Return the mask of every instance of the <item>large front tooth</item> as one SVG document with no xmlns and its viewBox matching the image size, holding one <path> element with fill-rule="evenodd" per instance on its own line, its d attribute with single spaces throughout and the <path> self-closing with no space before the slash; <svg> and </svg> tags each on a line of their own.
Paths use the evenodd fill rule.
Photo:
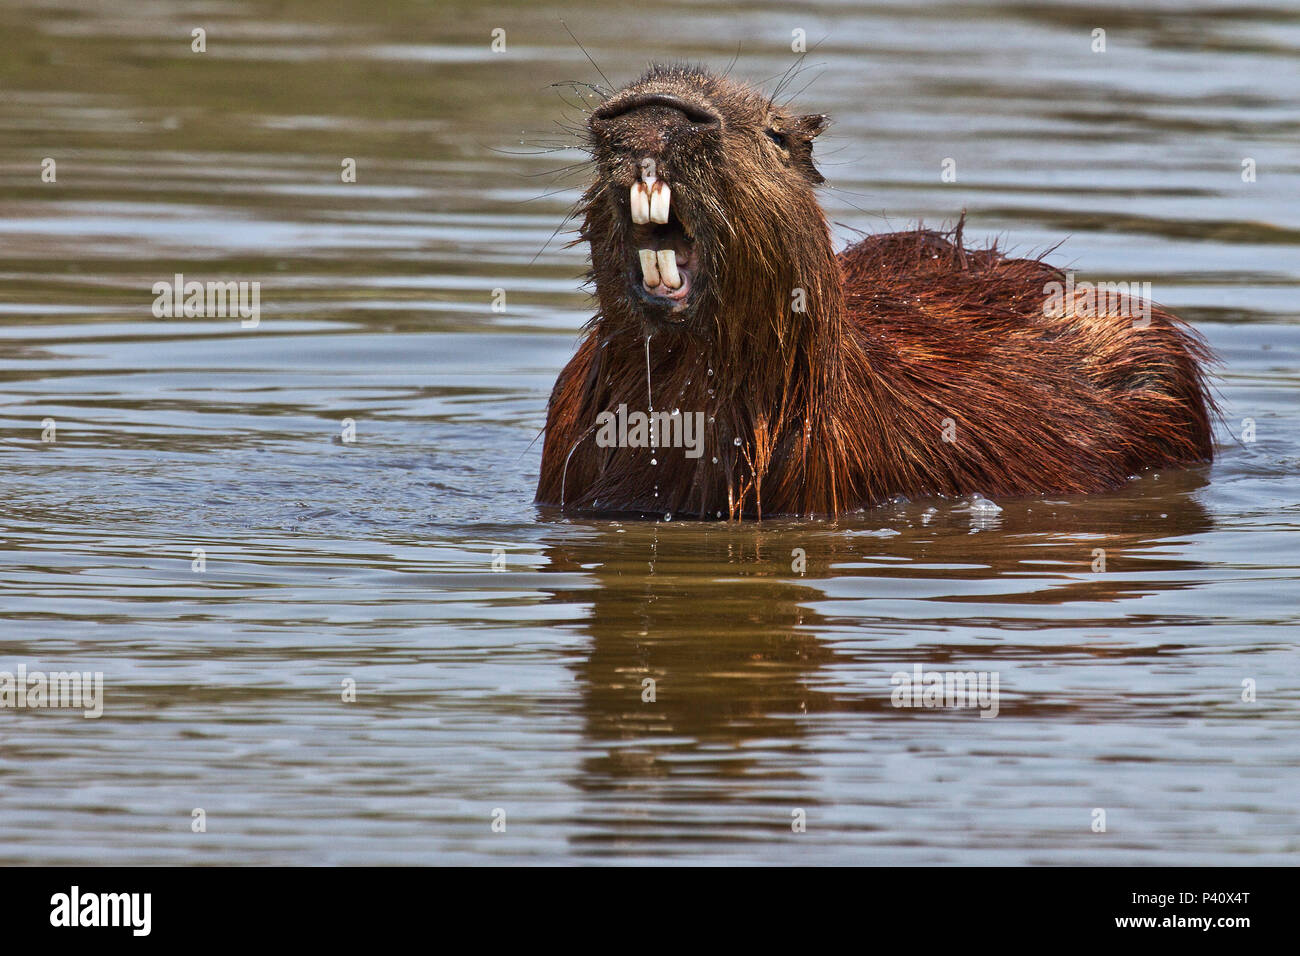
<svg viewBox="0 0 1300 956">
<path fill-rule="evenodd" d="M 661 181 L 657 181 L 650 186 L 650 198 L 649 213 L 650 219 L 656 223 L 665 224 L 669 222 L 670 189 L 667 184 Z"/>
<path fill-rule="evenodd" d="M 659 260 L 655 251 L 650 249 L 640 249 L 639 255 L 643 276 L 643 281 L 646 286 L 652 288 L 658 286 L 661 280 L 659 270 Z M 674 275 L 676 273 L 674 263 Z"/>
<path fill-rule="evenodd" d="M 658 272 L 664 284 L 670 288 L 676 289 L 681 287 L 682 281 L 678 271 L 676 260 L 676 252 L 672 249 L 659 249 L 656 255 Z"/>
<path fill-rule="evenodd" d="M 651 201 L 644 183 L 639 181 L 631 186 L 630 200 L 631 206 L 631 218 L 635 224 L 644 224 L 650 222 L 651 210 Z"/>
</svg>

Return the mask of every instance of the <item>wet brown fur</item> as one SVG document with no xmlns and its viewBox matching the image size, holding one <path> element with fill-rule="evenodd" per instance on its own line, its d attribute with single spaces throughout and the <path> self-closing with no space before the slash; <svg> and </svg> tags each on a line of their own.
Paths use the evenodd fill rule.
<svg viewBox="0 0 1300 956">
<path fill-rule="evenodd" d="M 714 518 L 786 514 L 833 516 L 896 496 L 965 495 L 1014 496 L 1094 492 L 1119 485 L 1142 468 L 1175 466 L 1211 458 L 1210 398 L 1202 365 L 1212 359 L 1200 338 L 1177 318 L 1152 305 L 1149 325 L 1115 311 L 1099 315 L 1076 305 L 1056 315 L 1045 312 L 1046 285 L 1065 276 L 1047 263 L 964 246 L 960 232 L 911 231 L 870 236 L 837 256 L 814 187 L 822 181 L 812 161 L 812 144 L 826 117 L 792 115 L 750 88 L 695 68 L 657 67 L 605 103 L 610 115 L 631 97 L 664 92 L 721 118 L 704 127 L 674 109 L 653 105 L 589 123 L 597 175 L 584 197 L 583 239 L 590 243 L 598 309 L 576 354 L 559 376 L 550 400 L 537 501 L 577 512 L 666 514 Z M 651 314 L 628 293 L 628 191 L 643 155 L 652 155 L 673 191 L 673 211 L 691 228 L 702 263 L 690 308 L 679 323 Z M 681 448 L 600 448 L 594 438 L 597 415 L 621 404 L 646 411 L 648 381 L 656 411 L 705 412 L 703 457 L 690 460 Z M 792 307 L 793 290 L 803 290 L 804 312 Z"/>
</svg>

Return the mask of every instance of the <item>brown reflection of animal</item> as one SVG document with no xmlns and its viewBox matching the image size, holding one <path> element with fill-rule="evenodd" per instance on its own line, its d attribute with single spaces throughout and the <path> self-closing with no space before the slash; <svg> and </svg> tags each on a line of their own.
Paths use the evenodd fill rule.
<svg viewBox="0 0 1300 956">
<path fill-rule="evenodd" d="M 813 140 L 827 123 L 824 115 L 793 115 L 749 87 L 693 67 L 655 67 L 592 111 L 588 126 L 596 176 L 584 195 L 582 236 L 590 245 L 598 312 L 551 393 L 537 502 L 582 512 L 637 512 L 714 518 L 769 514 L 835 515 L 897 495 L 1078 493 L 1115 487 L 1139 469 L 1208 460 L 1212 454 L 1204 344 L 1182 321 L 1152 306 L 1148 319 L 1127 306 L 1098 308 L 1076 295 L 1048 308 L 1049 286 L 1066 278 L 1045 262 L 963 247 L 961 232 L 914 231 L 870 236 L 837 256 L 813 187 L 824 181 L 813 163 Z M 705 439 L 697 457 L 666 427 L 654 448 L 599 441 L 598 416 L 619 408 L 667 413 L 666 422 L 699 412 Z"/>
</svg>

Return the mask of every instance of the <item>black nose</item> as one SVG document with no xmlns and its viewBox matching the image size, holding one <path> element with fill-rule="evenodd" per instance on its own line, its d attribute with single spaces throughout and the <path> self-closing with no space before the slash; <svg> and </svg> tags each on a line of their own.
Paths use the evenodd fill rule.
<svg viewBox="0 0 1300 956">
<path fill-rule="evenodd" d="M 618 98 L 597 108 L 592 115 L 592 119 L 598 121 L 607 121 L 632 112 L 650 107 L 665 107 L 679 112 L 685 116 L 688 121 L 697 125 L 720 125 L 720 116 L 711 109 L 700 104 L 692 103 L 673 95 L 647 93 L 634 95 L 624 98 Z"/>
</svg>

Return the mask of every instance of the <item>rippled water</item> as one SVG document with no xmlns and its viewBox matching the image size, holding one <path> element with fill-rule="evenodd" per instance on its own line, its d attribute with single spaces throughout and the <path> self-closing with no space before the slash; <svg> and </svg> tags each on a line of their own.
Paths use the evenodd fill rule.
<svg viewBox="0 0 1300 956">
<path fill-rule="evenodd" d="M 751 525 L 562 520 L 531 505 L 546 397 L 587 316 L 583 253 L 559 227 L 583 180 L 561 122 L 580 122 L 579 101 L 556 82 L 600 80 L 552 12 L 529 4 L 214 2 L 193 13 L 161 3 L 5 2 L 0 9 L 0 587 L 0 669 L 103 671 L 104 717 L 54 710 L 0 710 L 0 862 L 395 863 L 578 860 L 927 863 L 1293 863 L 1300 848 L 1300 679 L 1297 662 L 1300 291 L 1300 11 L 1293 5 L 926 4 L 670 4 L 672 31 L 647 31 L 643 4 L 568 3 L 565 20 L 616 84 L 653 58 L 688 57 L 771 83 L 792 63 L 791 31 L 804 30 L 811 52 L 791 92 L 836 123 L 820 144 L 837 238 L 968 215 L 967 232 L 1030 253 L 1065 239 L 1053 259 L 1095 279 L 1151 281 L 1154 297 L 1200 327 L 1222 355 L 1220 457 L 1213 466 L 1144 476 L 1114 494 L 1005 502 L 991 513 L 963 501 L 905 501 L 834 524 L 782 521 Z M 261 282 L 261 321 L 153 318 L 151 285 L 175 275 Z M 1000 713 L 893 708 L 891 674 L 917 666 L 998 674 Z M 939 181 L 944 158 L 957 160 L 957 182 Z M 343 159 L 356 159 L 357 183 L 341 182 Z M 190 51 L 194 28 L 206 29 L 207 52 Z"/>
</svg>

